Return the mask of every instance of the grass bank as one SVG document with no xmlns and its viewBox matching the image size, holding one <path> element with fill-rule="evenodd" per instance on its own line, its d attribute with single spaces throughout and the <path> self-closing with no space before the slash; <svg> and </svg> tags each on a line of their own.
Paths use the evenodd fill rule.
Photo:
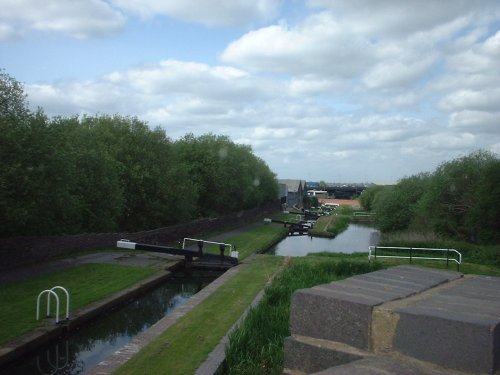
<svg viewBox="0 0 500 375">
<path fill-rule="evenodd" d="M 249 229 L 236 235 L 227 238 L 223 242 L 233 245 L 239 253 L 239 260 L 243 260 L 252 254 L 260 253 L 268 249 L 269 247 L 278 242 L 286 236 L 288 232 L 287 228 L 285 228 L 279 225 L 271 224 L 264 224 Z M 209 253 L 218 254 L 220 250 L 216 245 L 204 246 L 204 251 Z M 227 250 L 225 255 L 228 255 Z"/>
<path fill-rule="evenodd" d="M 482 264 L 470 262 L 463 262 L 460 268 L 460 272 L 466 274 L 471 274 L 495 276 L 500 276 L 500 267 L 493 264 Z M 308 254 L 308 257 L 321 257 L 340 260 L 341 259 L 352 261 L 361 261 L 366 262 L 367 260 L 368 253 L 350 253 L 352 254 L 323 252 L 321 253 L 314 253 Z M 456 271 L 456 266 L 452 261 L 447 268 L 445 261 L 435 261 L 423 260 L 416 258 L 414 258 L 411 264 L 414 266 L 427 267 L 439 269 L 447 269 L 451 271 Z M 377 258 L 377 262 L 385 268 L 400 265 L 410 265 L 410 264 L 408 259 Z"/>
<path fill-rule="evenodd" d="M 265 255 L 257 255 L 246 263 L 244 268 L 199 305 L 180 319 L 170 328 L 154 340 L 123 366 L 114 373 L 120 375 L 127 374 L 193 374 L 234 323 L 241 315 L 258 293 L 265 285 L 283 262 L 283 258 Z"/>
<path fill-rule="evenodd" d="M 267 287 L 262 302 L 255 308 L 251 309 L 245 320 L 237 330 L 231 334 L 229 344 L 226 348 L 226 360 L 219 374 L 281 374 L 283 369 L 283 339 L 290 335 L 289 325 L 290 305 L 292 293 L 298 288 L 308 288 L 320 284 L 342 279 L 356 274 L 369 272 L 382 267 L 377 263 L 369 264 L 366 260 L 360 261 L 341 260 L 324 257 L 309 256 L 300 258 L 286 258 L 285 268 L 274 280 L 271 286 Z"/>
<path fill-rule="evenodd" d="M 261 253 L 287 236 L 288 230 L 282 226 L 270 224 L 266 224 L 264 225 L 252 228 L 235 236 L 228 238 L 227 242 L 234 244 L 239 252 L 239 258 L 244 259 L 252 254 Z"/>
<path fill-rule="evenodd" d="M 17 337 L 45 324 L 45 321 L 36 321 L 36 303 L 38 294 L 45 289 L 58 285 L 65 287 L 70 292 L 70 312 L 88 305 L 126 288 L 134 284 L 158 271 L 157 269 L 144 267 L 137 267 L 107 264 L 86 264 L 19 282 L 2 285 L 0 289 L 0 300 L 2 304 L 0 311 L 0 344 L 3 344 Z M 61 302 L 61 311 L 65 311 L 65 303 L 64 298 Z M 45 307 L 45 297 L 41 306 Z M 41 311 L 46 311 L 43 307 Z"/>
<path fill-rule="evenodd" d="M 342 215 L 330 214 L 332 215 L 321 216 L 316 222 L 313 228 L 309 230 L 309 234 L 313 236 L 334 238 L 334 237 L 346 229 L 351 221 L 351 216 L 346 215 Z"/>
<path fill-rule="evenodd" d="M 500 244 L 492 245 L 488 245 L 454 240 L 441 237 L 433 233 L 424 233 L 412 231 L 383 233 L 379 246 L 421 247 L 423 248 L 428 247 L 432 248 L 455 249 L 461 253 L 464 262 L 493 267 L 500 269 Z"/>
</svg>

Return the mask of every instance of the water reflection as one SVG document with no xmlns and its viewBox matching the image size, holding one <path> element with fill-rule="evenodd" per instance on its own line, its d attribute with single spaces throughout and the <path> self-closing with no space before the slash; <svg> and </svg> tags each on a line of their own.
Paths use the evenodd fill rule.
<svg viewBox="0 0 500 375">
<path fill-rule="evenodd" d="M 70 375 L 83 374 L 91 369 L 101 361 L 132 340 L 135 336 L 144 331 L 173 310 L 181 305 L 219 275 L 206 273 L 181 277 L 174 277 L 156 289 L 123 306 L 104 315 L 66 336 L 62 337 L 55 343 L 44 347 L 12 364 L 7 368 L 0 368 L 0 374 L 45 374 Z"/>
<path fill-rule="evenodd" d="M 368 252 L 368 246 L 378 244 L 379 234 L 377 229 L 369 226 L 358 224 L 350 224 L 346 230 L 333 239 L 305 236 L 289 236 L 270 249 L 268 253 L 283 256 L 303 256 L 309 253 L 326 252 L 341 252 L 345 253 L 362 252 Z"/>
</svg>

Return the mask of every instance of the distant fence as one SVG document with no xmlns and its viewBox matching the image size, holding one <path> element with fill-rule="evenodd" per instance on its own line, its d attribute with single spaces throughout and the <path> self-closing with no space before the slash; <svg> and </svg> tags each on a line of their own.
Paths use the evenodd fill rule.
<svg viewBox="0 0 500 375">
<path fill-rule="evenodd" d="M 280 209 L 279 201 L 267 203 L 256 208 L 237 212 L 216 218 L 201 219 L 182 224 L 150 230 L 131 233 L 127 232 L 113 233 L 98 233 L 52 236 L 29 236 L 6 238 L 0 239 L 0 270 L 8 269 L 22 265 L 47 260 L 53 257 L 64 255 L 83 250 L 115 247 L 116 241 L 125 238 L 135 242 L 154 244 L 163 244 L 181 240 L 185 237 L 221 230 L 239 225 L 259 218 Z"/>
<path fill-rule="evenodd" d="M 361 211 L 354 211 L 353 215 L 356 217 L 368 217 L 370 218 L 375 216 L 375 213 L 371 212 Z"/>
<path fill-rule="evenodd" d="M 369 253 L 368 258 L 370 262 L 373 259 L 382 258 L 409 259 L 410 264 L 414 260 L 429 260 L 446 261 L 447 268 L 450 262 L 457 264 L 457 271 L 459 271 L 462 260 L 462 254 L 454 249 L 430 248 L 406 247 L 396 247 L 374 246 L 369 246 Z M 443 255 L 441 256 L 436 256 L 437 252 Z"/>
</svg>

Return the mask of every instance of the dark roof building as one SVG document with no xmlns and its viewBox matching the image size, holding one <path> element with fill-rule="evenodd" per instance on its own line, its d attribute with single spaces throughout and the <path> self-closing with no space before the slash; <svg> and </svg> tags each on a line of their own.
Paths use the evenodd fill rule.
<svg viewBox="0 0 500 375">
<path fill-rule="evenodd" d="M 305 187 L 306 182 L 304 180 L 286 179 L 278 179 L 278 184 L 286 186 L 286 204 L 288 208 L 293 207 L 303 208 L 303 199 Z M 280 192 L 281 194 L 281 187 Z"/>
</svg>

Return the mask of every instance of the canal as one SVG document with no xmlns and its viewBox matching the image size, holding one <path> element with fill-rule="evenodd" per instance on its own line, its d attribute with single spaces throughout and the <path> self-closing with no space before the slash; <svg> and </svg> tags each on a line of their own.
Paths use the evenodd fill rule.
<svg viewBox="0 0 500 375">
<path fill-rule="evenodd" d="M 349 224 L 348 228 L 334 238 L 326 238 L 306 236 L 289 236 L 270 249 L 267 253 L 282 256 L 304 256 L 309 253 L 328 252 L 346 253 L 363 252 L 368 252 L 368 247 L 377 244 L 379 240 L 379 231 L 373 227 L 367 225 L 357 224 Z"/>
<path fill-rule="evenodd" d="M 189 273 L 178 272 L 158 287 L 104 314 L 82 326 L 35 350 L 16 361 L 0 368 L 0 374 L 35 374 L 74 375 L 85 374 L 116 351 L 128 343 L 136 336 L 145 331 L 158 321 L 184 303 L 192 296 L 218 277 L 222 273 L 209 271 L 199 272 Z M 333 239 L 304 236 L 288 236 L 269 250 L 268 254 L 283 256 L 303 256 L 309 253 L 324 252 L 337 252 L 348 253 L 368 251 L 368 246 L 377 244 L 379 233 L 375 228 L 366 225 L 350 224 L 346 230 Z"/>
<path fill-rule="evenodd" d="M 92 321 L 48 344 L 37 349 L 31 353 L 0 369 L 0 374 L 10 374 L 14 375 L 37 374 L 71 375 L 84 374 L 90 370 L 107 357 L 131 341 L 134 337 L 148 329 L 155 323 L 184 303 L 192 296 L 218 277 L 220 273 L 206 271 L 193 273 L 177 273 L 167 280 L 160 286 L 129 302 L 114 309 Z"/>
</svg>

